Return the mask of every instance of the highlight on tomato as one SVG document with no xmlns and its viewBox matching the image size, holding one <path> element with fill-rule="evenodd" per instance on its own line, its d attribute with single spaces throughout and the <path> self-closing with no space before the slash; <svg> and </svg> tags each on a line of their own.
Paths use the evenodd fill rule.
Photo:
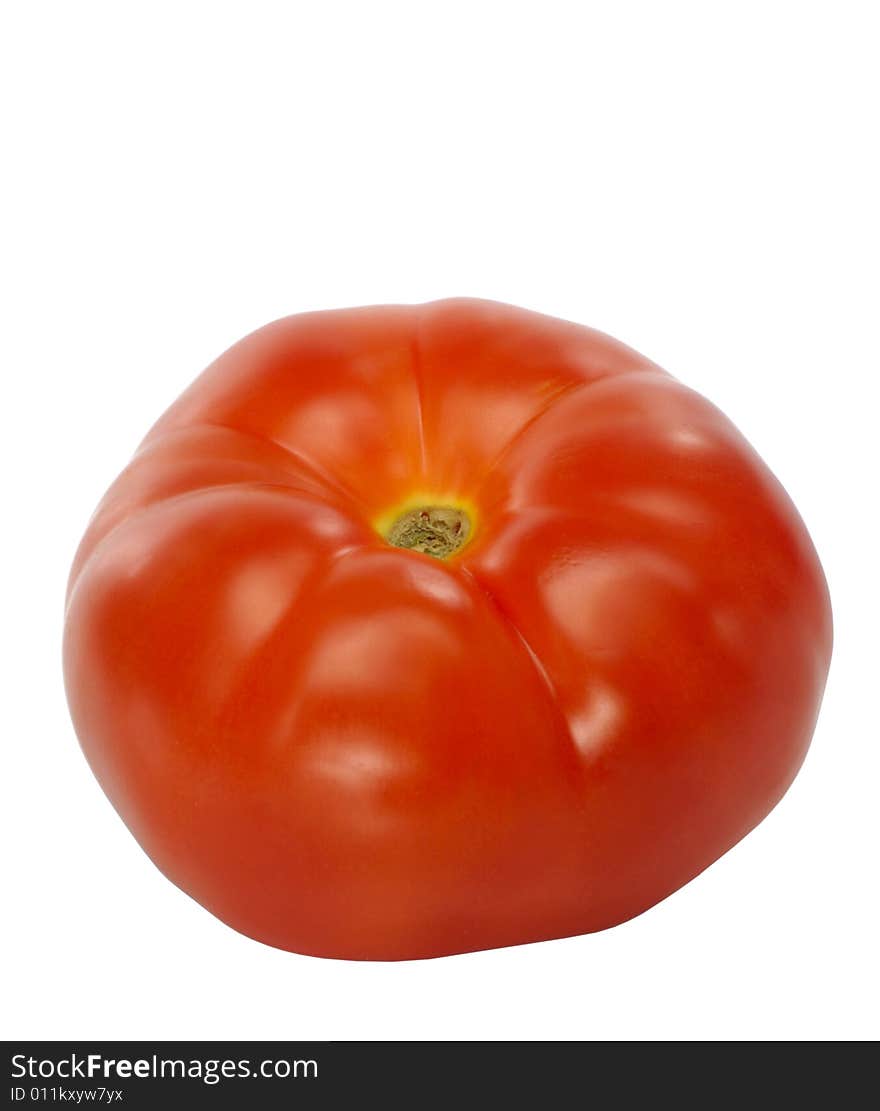
<svg viewBox="0 0 880 1111">
<path fill-rule="evenodd" d="M 794 780 L 814 729 L 831 654 L 831 616 L 825 580 L 806 529 L 782 487 L 740 433 L 712 404 L 635 351 L 587 327 L 489 301 L 452 301 L 309 313 L 271 323 L 227 350 L 160 418 L 98 506 L 73 561 L 66 612 L 63 666 L 73 722 L 88 761 L 114 807 L 161 872 L 226 923 L 268 944 L 306 954 L 373 960 L 422 958 L 603 930 L 643 912 L 700 873 L 762 820 Z"/>
</svg>

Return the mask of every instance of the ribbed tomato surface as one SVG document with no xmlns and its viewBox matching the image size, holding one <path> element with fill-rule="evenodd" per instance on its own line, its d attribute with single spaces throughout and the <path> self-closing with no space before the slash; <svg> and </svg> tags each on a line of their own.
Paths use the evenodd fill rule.
<svg viewBox="0 0 880 1111">
<path fill-rule="evenodd" d="M 314 313 L 283 319 L 242 340 L 207 370 L 157 422 L 92 519 L 73 564 L 66 617 L 65 672 L 74 725 L 95 775 L 140 844 L 168 877 L 234 928 L 273 945 L 310 954 L 368 959 L 425 957 L 599 930 L 638 914 L 692 878 L 753 828 L 784 794 L 805 755 L 818 711 L 831 651 L 830 609 L 823 575 L 805 528 L 783 489 L 732 424 L 706 400 L 627 347 L 584 327 L 490 302 L 456 301 Z M 435 554 L 390 542 L 403 519 L 430 532 L 439 519 Z"/>
</svg>

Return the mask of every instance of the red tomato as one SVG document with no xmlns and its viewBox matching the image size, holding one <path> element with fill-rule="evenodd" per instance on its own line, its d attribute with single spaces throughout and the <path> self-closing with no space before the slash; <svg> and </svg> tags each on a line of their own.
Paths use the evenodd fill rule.
<svg viewBox="0 0 880 1111">
<path fill-rule="evenodd" d="M 630 919 L 690 880 L 758 824 L 791 784 L 810 742 L 830 660 L 831 618 L 825 581 L 807 533 L 787 495 L 744 439 L 716 408 L 634 351 L 590 329 L 495 303 L 455 299 L 428 305 L 311 313 L 271 323 L 230 349 L 167 410 L 101 503 L 79 548 L 70 581 L 65 643 L 66 682 L 75 727 L 94 773 L 135 837 L 167 876 L 229 925 L 269 944 L 304 953 L 359 959 L 420 958 L 594 931 Z"/>
</svg>

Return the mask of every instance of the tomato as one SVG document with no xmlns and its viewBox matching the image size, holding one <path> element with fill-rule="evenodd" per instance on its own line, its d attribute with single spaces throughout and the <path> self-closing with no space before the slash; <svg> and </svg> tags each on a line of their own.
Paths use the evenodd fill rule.
<svg viewBox="0 0 880 1111">
<path fill-rule="evenodd" d="M 831 654 L 831 619 L 825 580 L 805 528 L 781 486 L 730 422 L 708 402 L 628 347 L 585 327 L 487 301 L 453 300 L 426 305 L 309 313 L 271 323 L 224 353 L 163 415 L 98 507 L 73 563 L 66 616 L 65 675 L 73 722 L 90 765 L 124 822 L 163 873 L 230 926 L 271 945 L 308 954 L 360 959 L 420 958 L 596 931 L 636 916 L 693 878 L 761 821 L 796 776 L 814 728 Z"/>
</svg>

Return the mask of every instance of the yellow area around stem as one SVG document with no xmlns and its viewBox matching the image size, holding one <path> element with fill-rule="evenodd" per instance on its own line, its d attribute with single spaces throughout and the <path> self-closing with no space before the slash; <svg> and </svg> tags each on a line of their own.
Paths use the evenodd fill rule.
<svg viewBox="0 0 880 1111">
<path fill-rule="evenodd" d="M 446 507 L 465 513 L 470 523 L 470 530 L 464 544 L 448 558 L 453 559 L 471 543 L 479 528 L 479 513 L 475 503 L 469 498 L 453 493 L 441 493 L 424 490 L 417 490 L 388 508 L 373 519 L 373 527 L 386 541 L 392 527 L 401 515 L 416 509 L 435 507 Z"/>
</svg>

